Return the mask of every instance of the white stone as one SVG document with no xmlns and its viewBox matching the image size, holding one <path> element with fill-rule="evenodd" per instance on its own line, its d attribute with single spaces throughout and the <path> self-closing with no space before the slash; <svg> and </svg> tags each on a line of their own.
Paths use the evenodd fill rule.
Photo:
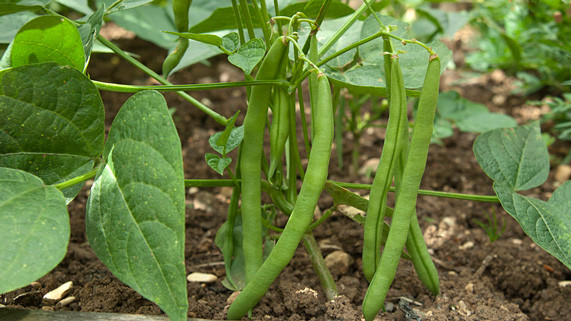
<svg viewBox="0 0 571 321">
<path fill-rule="evenodd" d="M 43 301 L 44 301 L 48 303 L 52 303 L 57 302 L 64 298 L 68 292 L 69 292 L 73 285 L 73 281 L 70 281 L 63 284 L 57 288 L 49 292 L 45 295 L 44 294 Z"/>
<path fill-rule="evenodd" d="M 70 304 L 76 300 L 76 297 L 72 296 L 65 298 L 58 302 L 57 305 L 62 307 L 66 306 Z"/>
<path fill-rule="evenodd" d="M 342 251 L 334 251 L 325 257 L 324 261 L 327 267 L 335 273 L 339 275 L 343 275 L 347 273 L 354 260 L 350 255 Z"/>
<path fill-rule="evenodd" d="M 189 282 L 210 283 L 217 281 L 217 276 L 213 274 L 196 272 L 189 274 L 187 277 L 187 281 Z"/>
</svg>

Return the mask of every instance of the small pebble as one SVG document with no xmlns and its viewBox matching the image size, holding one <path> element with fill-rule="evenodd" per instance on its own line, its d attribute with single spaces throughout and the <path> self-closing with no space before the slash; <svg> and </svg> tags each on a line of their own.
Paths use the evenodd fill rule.
<svg viewBox="0 0 571 321">
<path fill-rule="evenodd" d="M 561 281 L 557 284 L 561 287 L 564 287 L 571 286 L 571 281 Z"/>
<path fill-rule="evenodd" d="M 361 176 L 373 175 L 376 171 L 379 164 L 379 158 L 372 158 L 368 160 L 367 160 L 363 166 L 358 170 L 358 174 Z"/>
<path fill-rule="evenodd" d="M 391 302 L 385 302 L 385 308 L 386 312 L 389 312 L 390 313 L 395 311 L 395 304 Z"/>
<path fill-rule="evenodd" d="M 519 239 L 512 239 L 511 242 L 515 245 L 519 245 L 523 244 L 523 241 Z"/>
<path fill-rule="evenodd" d="M 330 270 L 335 271 L 338 275 L 342 275 L 346 274 L 349 270 L 350 266 L 352 265 L 354 261 L 352 257 L 348 254 L 342 251 L 334 251 L 325 257 L 324 261 L 326 265 Z"/>
<path fill-rule="evenodd" d="M 472 283 L 468 283 L 465 288 L 466 291 L 471 294 L 472 293 L 474 292 L 474 284 Z"/>
<path fill-rule="evenodd" d="M 70 304 L 76 300 L 76 297 L 72 296 L 65 298 L 58 302 L 57 305 L 63 307 L 64 307 Z"/>
<path fill-rule="evenodd" d="M 571 166 L 563 164 L 564 165 L 559 165 L 556 170 L 554 175 L 554 179 L 558 182 L 562 184 L 566 181 L 571 177 Z"/>
<path fill-rule="evenodd" d="M 187 277 L 187 281 L 189 282 L 210 283 L 217 281 L 217 276 L 213 274 L 196 272 L 189 274 Z"/>
<path fill-rule="evenodd" d="M 233 292 L 227 299 L 227 301 L 226 299 L 227 304 L 232 304 L 240 293 L 242 292 L 240 291 L 235 291 L 237 292 Z"/>
<path fill-rule="evenodd" d="M 74 282 L 70 281 L 63 284 L 59 287 L 49 292 L 45 295 L 44 294 L 43 301 L 46 303 L 54 303 L 59 301 L 65 297 L 65 296 L 73 286 L 73 283 Z"/>
<path fill-rule="evenodd" d="M 466 250 L 471 248 L 474 247 L 474 243 L 470 241 L 467 242 L 460 246 L 459 247 L 460 250 Z"/>
</svg>

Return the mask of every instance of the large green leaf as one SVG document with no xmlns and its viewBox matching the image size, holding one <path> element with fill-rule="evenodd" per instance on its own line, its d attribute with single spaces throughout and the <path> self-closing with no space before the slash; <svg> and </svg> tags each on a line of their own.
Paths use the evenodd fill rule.
<svg viewBox="0 0 571 321">
<path fill-rule="evenodd" d="M 11 14 L 17 12 L 28 10 L 34 10 L 39 9 L 47 5 L 52 0 L 0 0 L 0 16 L 2 15 Z"/>
<path fill-rule="evenodd" d="M 348 69 L 339 67 L 339 62 L 328 63 L 324 71 L 328 77 L 337 85 L 345 87 L 356 93 L 370 93 L 376 95 L 386 95 L 386 87 L 384 83 L 383 47 L 381 37 L 361 46 L 358 50 L 360 60 L 355 65 Z M 399 55 L 406 88 L 413 89 L 422 87 L 428 63 L 429 53 L 423 48 L 417 45 L 409 44 L 405 46 L 401 43 L 393 39 L 395 50 L 402 50 L 407 52 Z M 359 39 L 354 39 L 355 35 L 349 34 L 345 37 L 350 37 L 350 41 L 344 40 L 342 36 L 340 40 L 351 43 L 372 35 L 380 30 L 377 21 L 371 16 L 362 23 Z M 408 25 L 395 19 L 385 16 L 380 17 L 385 25 L 394 25 L 399 28 L 392 33 L 409 40 L 413 37 L 408 33 Z M 441 58 L 443 72 L 453 53 L 439 40 L 428 44 Z"/>
<path fill-rule="evenodd" d="M 507 184 L 498 182 L 494 183 L 494 189 L 505 210 L 516 219 L 523 229 L 531 238 L 538 245 L 558 259 L 568 267 L 571 268 L 571 209 L 570 205 L 571 195 L 571 182 L 568 181 L 558 188 L 548 202 L 521 195 L 512 190 Z"/>
<path fill-rule="evenodd" d="M 106 163 L 99 171 L 93 185 L 87 207 L 86 229 L 89 242 L 98 256 L 114 275 L 165 311 L 172 320 L 186 320 L 187 304 L 184 260 L 185 194 L 180 140 L 164 99 L 157 91 L 145 91 L 132 96 L 123 106 L 117 115 L 110 130 L 104 153 Z"/>
<path fill-rule="evenodd" d="M 99 93 L 91 81 L 76 69 L 66 66 L 60 66 L 54 63 L 45 63 L 12 68 L 0 72 L 0 166 L 21 169 L 38 176 L 47 184 L 55 184 L 85 173 L 92 168 L 94 159 L 102 153 L 104 141 L 104 109 Z M 80 186 L 63 190 L 67 198 L 75 196 Z"/>
<path fill-rule="evenodd" d="M 27 23 L 20 29 L 15 37 L 11 55 L 11 66 L 16 67 L 29 64 L 45 62 L 56 62 L 62 65 L 69 65 L 83 71 L 85 63 L 85 56 L 80 34 L 77 28 L 68 20 L 59 16 L 42 16 L 32 20 Z"/>
<path fill-rule="evenodd" d="M 541 185 L 547 178 L 549 170 L 549 157 L 546 145 L 542 139 L 538 122 L 534 122 L 530 124 L 513 128 L 496 129 L 488 131 L 482 134 L 475 140 L 473 149 L 478 162 L 486 174 L 496 182 L 505 184 L 515 191 L 529 189 Z"/>
<path fill-rule="evenodd" d="M 0 16 L 0 25 L 2 26 L 2 30 L 0 33 L 0 43 L 6 44 L 12 42 L 19 29 L 25 24 L 35 18 L 39 16 L 32 12 L 26 11 L 22 11 L 8 15 L 4 15 Z"/>
<path fill-rule="evenodd" d="M 53 269 L 65 256 L 70 233 L 69 218 L 64 197 L 61 192 L 52 186 L 45 186 L 41 179 L 23 171 L 0 167 L 0 293 L 5 293 L 24 286 L 38 279 Z"/>
<path fill-rule="evenodd" d="M 454 121 L 460 130 L 466 132 L 474 132 L 479 133 L 498 128 L 517 127 L 517 122 L 512 117 L 503 114 L 491 113 L 486 106 L 466 99 L 460 96 L 457 91 L 447 91 L 439 95 L 437 107 L 439 117 Z"/>
<path fill-rule="evenodd" d="M 571 184 L 568 180 L 555 191 L 550 200 L 546 202 L 531 197 L 520 195 L 516 191 L 532 188 L 541 184 L 546 180 L 549 170 L 549 161 L 547 149 L 541 137 L 538 121 L 528 125 L 511 128 L 491 130 L 480 135 L 474 143 L 474 151 L 477 161 L 483 169 L 494 181 L 494 189 L 504 209 L 518 221 L 524 231 L 537 244 L 569 267 L 571 267 Z"/>
</svg>

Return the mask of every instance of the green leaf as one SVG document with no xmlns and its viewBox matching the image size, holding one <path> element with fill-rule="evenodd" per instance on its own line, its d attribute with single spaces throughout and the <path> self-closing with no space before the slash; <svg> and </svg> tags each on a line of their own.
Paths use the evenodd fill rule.
<svg viewBox="0 0 571 321">
<path fill-rule="evenodd" d="M 187 304 L 184 258 L 185 198 L 181 148 L 180 140 L 164 99 L 157 91 L 144 91 L 134 95 L 126 101 L 115 118 L 110 131 L 104 153 L 105 163 L 96 176 L 87 205 L 86 230 L 89 243 L 97 255 L 116 277 L 134 289 L 144 297 L 154 302 L 173 320 L 179 321 L 186 320 Z"/>
<path fill-rule="evenodd" d="M 48 5 L 51 0 L 0 0 L 0 16 L 28 10 L 34 10 L 39 9 Z"/>
<path fill-rule="evenodd" d="M 494 182 L 494 189 L 504 209 L 518 221 L 522 228 L 530 237 L 534 242 L 559 260 L 569 268 L 571 268 L 571 209 L 570 205 L 571 195 L 571 183 L 568 181 L 558 188 L 548 202 L 521 195 L 512 190 L 510 186 L 501 182 Z"/>
<path fill-rule="evenodd" d="M 227 154 L 234 149 L 239 146 L 243 139 L 244 135 L 244 130 L 243 126 L 239 126 L 232 129 L 230 134 L 225 145 L 219 145 L 218 142 L 224 132 L 220 132 L 216 133 L 209 138 L 209 143 L 212 148 L 217 152 L 223 155 Z"/>
<path fill-rule="evenodd" d="M 245 275 L 245 263 L 243 253 L 242 241 L 243 233 L 241 216 L 239 214 L 236 218 L 233 228 L 232 239 L 233 240 L 231 256 L 233 259 L 227 268 L 229 275 L 222 282 L 223 285 L 229 289 L 235 291 L 240 291 L 246 286 Z M 215 239 L 215 243 L 222 251 L 226 250 L 224 246 L 228 231 L 231 228 L 227 220 L 220 228 L 217 233 Z"/>
<path fill-rule="evenodd" d="M 235 52 L 238 48 L 239 44 L 239 37 L 238 33 L 234 32 L 232 32 L 227 34 L 222 37 L 222 48 L 231 53 Z"/>
<path fill-rule="evenodd" d="M 62 193 L 52 186 L 45 186 L 41 179 L 23 171 L 0 167 L 0 242 L 0 294 L 5 293 L 27 285 L 43 276 L 57 266 L 66 254 L 70 234 L 69 217 L 65 201 Z"/>
<path fill-rule="evenodd" d="M 285 16 L 293 16 L 298 12 L 302 12 L 307 16 L 311 18 L 316 18 L 322 6 L 323 1 L 307 1 L 303 2 L 295 2 L 283 8 L 280 8 L 280 15 Z M 326 13 L 325 18 L 337 18 L 346 16 L 351 14 L 355 11 L 346 4 L 339 1 L 332 1 Z"/>
<path fill-rule="evenodd" d="M 42 16 L 32 20 L 24 25 L 15 37 L 11 55 L 11 65 L 15 67 L 29 64 L 45 62 L 56 62 L 62 65 L 67 65 L 72 66 L 80 70 L 84 70 L 85 59 L 85 55 L 81 38 L 77 28 L 70 22 L 66 19 L 58 16 Z"/>
<path fill-rule="evenodd" d="M 491 130 L 482 134 L 475 140 L 473 149 L 478 162 L 486 174 L 496 182 L 505 184 L 515 191 L 529 189 L 541 185 L 547 178 L 549 170 L 549 157 L 546 145 L 542 139 L 539 127 L 539 122 L 534 122 L 530 124 L 513 128 L 497 129 Z"/>
<path fill-rule="evenodd" d="M 123 0 L 119 6 L 115 8 L 113 12 L 121 11 L 131 9 L 135 9 L 139 7 L 144 6 L 154 1 L 152 0 Z M 108 7 L 115 2 L 117 1 L 115 0 L 98 0 L 97 2 L 100 6 L 103 2 L 107 8 Z"/>
<path fill-rule="evenodd" d="M 55 1 L 78 12 L 82 13 L 88 16 L 91 16 L 94 12 L 89 6 L 89 0 L 57 0 Z"/>
<path fill-rule="evenodd" d="M 221 175 L 223 175 L 224 171 L 230 164 L 232 160 L 230 157 L 221 157 L 218 155 L 210 153 L 206 153 L 205 156 L 208 165 L 215 171 Z"/>
<path fill-rule="evenodd" d="M 104 109 L 99 93 L 93 84 L 84 74 L 73 68 L 52 63 L 46 63 L 12 68 L 0 72 L 0 166 L 21 169 L 38 176 L 47 184 L 56 184 L 85 173 L 92 168 L 94 158 L 102 153 L 104 142 Z M 67 198 L 75 196 L 81 184 L 74 188 L 63 190 Z"/>
<path fill-rule="evenodd" d="M 221 8 L 218 8 L 205 14 L 210 14 L 207 18 L 194 25 L 190 28 L 189 32 L 194 33 L 210 33 L 214 31 L 229 30 L 236 29 L 236 21 L 234 17 L 234 11 L 232 7 L 225 7 Z M 257 15 L 252 15 L 251 17 L 254 27 L 259 27 L 260 25 Z M 253 13 L 253 7 L 249 4 L 249 10 Z M 243 23 L 245 19 L 242 17 Z"/>
<path fill-rule="evenodd" d="M 231 134 L 234 128 L 237 117 L 239 115 L 240 111 L 238 111 L 229 119 L 225 129 L 218 138 L 215 143 L 218 146 L 224 147 L 224 152 L 221 154 L 225 155 L 227 151 L 226 152 L 226 147 Z M 241 143 L 241 138 L 240 141 Z"/>
<path fill-rule="evenodd" d="M 486 106 L 466 99 L 460 96 L 458 92 L 452 90 L 440 94 L 437 105 L 439 116 L 446 119 L 453 120 L 461 131 L 468 132 L 473 132 L 480 133 L 489 130 L 499 128 L 513 127 L 517 126 L 517 122 L 511 117 L 507 115 L 494 113 L 489 112 Z"/>
<path fill-rule="evenodd" d="M 489 113 L 479 113 L 471 115 L 457 122 L 456 124 L 461 131 L 466 132 L 470 132 L 479 133 L 494 129 L 500 128 L 504 128 L 513 127 L 517 126 L 517 122 L 511 117 L 507 115 L 503 114 L 492 113 L 488 112 Z"/>
<path fill-rule="evenodd" d="M 344 87 L 355 93 L 369 93 L 379 96 L 386 96 L 386 86 L 384 82 L 384 68 L 382 54 L 383 50 L 382 37 L 363 45 L 358 50 L 360 61 L 349 69 L 340 68 L 338 62 L 326 64 L 323 69 L 326 74 L 334 84 Z M 413 89 L 422 87 L 428 63 L 429 53 L 423 47 L 409 44 L 405 47 L 402 43 L 393 39 L 395 50 L 403 50 L 407 52 L 399 55 L 406 88 Z M 346 40 L 341 37 L 340 41 L 352 43 L 372 35 L 380 30 L 378 22 L 370 15 L 362 24 L 359 39 L 354 39 L 354 35 L 349 35 L 350 40 Z M 442 62 L 442 73 L 453 54 L 441 41 L 435 41 L 427 44 L 439 55 Z M 395 25 L 399 28 L 392 34 L 408 39 L 413 38 L 407 31 L 409 26 L 398 20 L 385 16 L 380 17 L 385 25 Z"/>
<path fill-rule="evenodd" d="M 260 39 L 256 38 L 249 41 L 243 45 L 233 54 L 228 56 L 228 61 L 234 65 L 240 68 L 248 75 L 250 74 L 253 69 L 261 60 L 265 54 L 265 46 L 264 42 Z"/>
<path fill-rule="evenodd" d="M 27 11 L 23 11 L 7 15 L 0 15 L 0 26 L 2 26 L 2 32 L 0 32 L 0 43 L 6 44 L 12 42 L 19 29 L 28 22 L 35 18 L 39 16 L 32 12 Z"/>
<path fill-rule="evenodd" d="M 98 10 L 93 13 L 88 19 L 87 22 L 78 27 L 78 30 L 83 44 L 84 52 L 87 62 L 89 60 L 94 42 L 101 28 L 103 22 L 104 10 L 104 6 L 100 6 Z M 88 66 L 86 62 L 85 67 Z"/>
</svg>

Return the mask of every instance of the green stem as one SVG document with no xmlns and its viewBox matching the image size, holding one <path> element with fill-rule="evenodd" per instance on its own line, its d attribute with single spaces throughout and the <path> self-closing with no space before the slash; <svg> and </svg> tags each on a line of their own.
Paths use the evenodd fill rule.
<svg viewBox="0 0 571 321">
<path fill-rule="evenodd" d="M 337 32 L 322 46 L 318 52 L 318 56 L 321 56 L 335 44 L 339 39 L 358 19 L 367 9 L 367 6 L 363 3 L 351 16 L 349 20 L 345 22 Z"/>
<path fill-rule="evenodd" d="M 60 190 L 73 186 L 79 183 L 84 182 L 90 179 L 94 178 L 99 168 L 98 166 L 90 171 L 82 175 L 78 176 L 66 181 L 56 184 L 52 185 L 56 188 Z"/>
<path fill-rule="evenodd" d="M 495 203 L 500 203 L 498 196 L 488 195 L 479 195 L 459 193 L 454 193 L 438 191 L 424 190 L 420 189 L 418 195 L 447 198 L 452 199 L 459 199 L 473 201 Z M 234 187 L 234 182 L 229 179 L 185 179 L 185 187 L 220 187 L 227 186 Z M 349 183 L 329 180 L 326 182 L 345 188 L 355 189 L 370 190 L 372 185 L 368 184 Z M 390 187 L 389 192 L 393 192 L 395 191 L 394 187 Z"/>
<path fill-rule="evenodd" d="M 141 70 L 146 74 L 155 79 L 159 82 L 164 85 L 172 85 L 172 84 L 140 62 L 130 56 L 110 41 L 98 34 L 97 38 L 100 42 L 110 49 L 115 53 L 135 66 Z M 226 127 L 228 120 L 223 116 L 219 114 L 186 93 L 178 91 L 177 94 L 195 106 L 215 120 L 218 123 Z"/>
<path fill-rule="evenodd" d="M 323 256 L 315 239 L 314 235 L 310 231 L 304 235 L 302 240 L 306 250 L 310 258 L 313 267 L 317 274 L 324 292 L 328 300 L 332 300 L 339 295 L 336 285 L 332 276 L 323 258 Z"/>
<path fill-rule="evenodd" d="M 239 0 L 240 6 L 241 11 L 243 16 L 246 23 L 247 30 L 248 32 L 249 40 L 251 40 L 255 38 L 255 36 L 253 24 L 248 5 L 246 0 Z"/>
<path fill-rule="evenodd" d="M 240 41 L 240 45 L 243 45 L 245 42 L 245 38 L 243 30 L 242 20 L 239 8 L 236 0 L 232 0 L 232 5 L 234 13 L 234 17 L 236 22 L 237 27 Z"/>
<path fill-rule="evenodd" d="M 265 17 L 259 5 L 257 0 L 252 0 L 252 4 L 254 8 L 256 14 L 261 23 L 261 27 L 266 45 L 268 49 L 271 44 L 270 39 L 271 34 L 269 30 L 266 25 L 269 19 L 269 18 L 266 11 Z M 262 4 L 263 2 L 265 8 L 265 0 L 261 0 Z"/>
<path fill-rule="evenodd" d="M 288 82 L 284 80 L 267 80 L 247 81 L 243 81 L 219 83 L 195 84 L 177 85 L 150 85 L 146 86 L 130 85 L 119 84 L 103 82 L 92 80 L 92 81 L 98 89 L 113 92 L 121 92 L 134 93 L 146 90 L 155 90 L 163 92 L 178 91 L 197 91 L 213 89 L 231 88 L 236 87 L 266 85 L 289 86 Z"/>
<path fill-rule="evenodd" d="M 500 202 L 498 196 L 486 195 L 479 195 L 458 193 L 454 193 L 438 191 L 424 190 L 419 189 L 418 193 L 419 195 L 439 197 L 445 198 L 466 200 L 483 202 L 498 203 Z M 349 183 L 333 181 L 327 181 L 329 182 L 345 188 L 371 190 L 371 184 L 365 184 Z M 389 192 L 394 192 L 395 188 L 390 186 Z"/>
</svg>

